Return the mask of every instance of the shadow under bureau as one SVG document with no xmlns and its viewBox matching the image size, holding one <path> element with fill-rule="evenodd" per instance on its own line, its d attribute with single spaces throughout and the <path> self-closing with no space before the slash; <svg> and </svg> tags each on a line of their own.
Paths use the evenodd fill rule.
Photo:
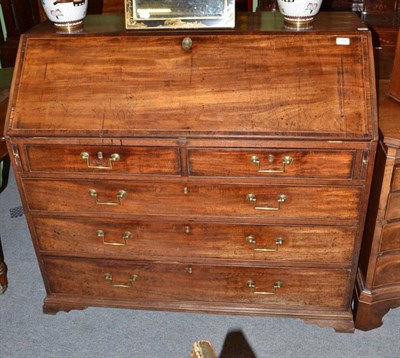
<svg viewBox="0 0 400 358">
<path fill-rule="evenodd" d="M 47 23 L 22 36 L 8 111 L 6 137 L 47 293 L 44 303 L 45 313 L 96 306 L 296 317 L 341 331 L 354 331 L 351 303 L 377 142 L 375 88 L 370 34 L 354 14 L 319 14 L 313 29 L 299 32 L 284 28 L 281 14 L 273 13 L 238 14 L 235 30 L 144 31 L 128 32 L 123 29 L 123 16 L 89 16 L 81 33 L 59 34 Z"/>
</svg>

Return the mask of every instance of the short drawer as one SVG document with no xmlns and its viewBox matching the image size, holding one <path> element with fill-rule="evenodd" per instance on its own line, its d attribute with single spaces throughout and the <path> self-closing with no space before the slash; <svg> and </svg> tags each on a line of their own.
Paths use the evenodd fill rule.
<svg viewBox="0 0 400 358">
<path fill-rule="evenodd" d="M 244 267 L 236 266 L 211 266 L 194 264 L 138 262 L 130 261 L 98 260 L 43 257 L 51 294 L 65 294 L 77 297 L 88 296 L 102 298 L 167 302 L 218 302 L 230 304 L 239 303 L 254 305 L 293 306 L 344 307 L 349 276 L 348 270 L 340 270 L 277 268 Z"/>
<path fill-rule="evenodd" d="M 40 249 L 45 253 L 55 253 L 74 256 L 93 255 L 109 257 L 144 259 L 153 258 L 199 258 L 268 261 L 294 261 L 349 264 L 352 257 L 355 229 L 350 227 L 253 225 L 195 222 L 186 223 L 163 221 L 132 221 L 124 220 L 71 218 L 67 219 L 44 217 L 35 217 L 33 220 Z"/>
<path fill-rule="evenodd" d="M 244 217 L 267 218 L 303 218 L 357 220 L 361 194 L 360 187 L 319 186 L 251 185 L 229 184 L 196 184 L 147 182 L 84 180 L 79 181 L 67 180 L 47 180 L 25 179 L 24 186 L 28 205 L 31 210 L 40 210 L 64 212 L 99 213 L 127 213 L 135 215 L 170 215 Z"/>
<path fill-rule="evenodd" d="M 389 195 L 388 199 L 386 213 L 386 217 L 385 215 L 386 220 L 392 220 L 400 218 L 400 192 L 394 192 Z"/>
<path fill-rule="evenodd" d="M 139 175 L 181 175 L 179 149 L 172 147 L 145 147 L 123 146 L 77 146 L 73 145 L 69 146 L 65 145 L 32 145 L 26 145 L 26 150 L 29 170 L 33 172 L 76 172 L 132 174 Z"/>
<path fill-rule="evenodd" d="M 383 229 L 381 243 L 380 252 L 383 252 L 396 250 L 400 250 L 400 223 L 393 223 L 386 225 Z"/>
<path fill-rule="evenodd" d="M 189 173 L 193 176 L 208 176 L 235 177 L 239 176 L 262 177 L 272 177 L 276 176 L 285 177 L 308 178 L 351 179 L 353 174 L 353 167 L 355 151 L 333 150 L 329 151 L 325 150 L 283 149 L 254 150 L 252 149 L 188 149 L 189 167 Z"/>
<path fill-rule="evenodd" d="M 383 286 L 394 286 L 400 284 L 400 254 L 395 255 L 385 255 L 378 257 L 375 272 L 373 287 L 377 288 Z"/>
<path fill-rule="evenodd" d="M 393 169 L 393 175 L 391 189 L 394 193 L 394 191 L 399 191 L 400 189 L 400 167 L 399 165 L 395 165 Z"/>
</svg>

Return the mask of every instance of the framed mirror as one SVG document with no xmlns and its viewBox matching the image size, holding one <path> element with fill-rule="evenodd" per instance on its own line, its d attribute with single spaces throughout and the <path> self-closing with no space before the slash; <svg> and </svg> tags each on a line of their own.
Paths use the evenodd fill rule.
<svg viewBox="0 0 400 358">
<path fill-rule="evenodd" d="M 235 0 L 125 0 L 126 29 L 164 29 L 205 28 L 209 27 L 218 28 L 233 28 L 235 25 Z"/>
</svg>

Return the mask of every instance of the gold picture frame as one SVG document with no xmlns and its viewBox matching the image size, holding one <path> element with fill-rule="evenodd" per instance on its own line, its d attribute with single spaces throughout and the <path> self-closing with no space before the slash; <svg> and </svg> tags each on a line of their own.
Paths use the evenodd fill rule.
<svg viewBox="0 0 400 358">
<path fill-rule="evenodd" d="M 220 28 L 234 28 L 235 24 L 235 0 L 125 0 L 125 19 L 126 29 L 133 30 L 162 29 L 175 29 Z"/>
</svg>

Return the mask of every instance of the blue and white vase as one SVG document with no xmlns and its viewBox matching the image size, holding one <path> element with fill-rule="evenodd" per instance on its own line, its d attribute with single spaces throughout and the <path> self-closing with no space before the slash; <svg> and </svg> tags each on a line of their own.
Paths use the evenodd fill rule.
<svg viewBox="0 0 400 358">
<path fill-rule="evenodd" d="M 72 31 L 77 30 L 83 27 L 83 20 L 86 15 L 88 3 L 88 0 L 41 0 L 42 5 L 48 19 L 53 22 L 57 29 L 61 30 Z"/>
</svg>

